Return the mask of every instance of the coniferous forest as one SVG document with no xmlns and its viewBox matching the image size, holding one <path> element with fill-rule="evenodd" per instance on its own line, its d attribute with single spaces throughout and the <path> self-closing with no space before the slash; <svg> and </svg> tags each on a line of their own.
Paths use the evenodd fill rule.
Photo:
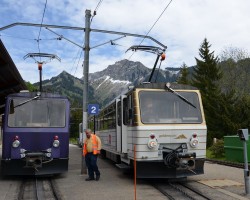
<svg viewBox="0 0 250 200">
<path fill-rule="evenodd" d="M 199 52 L 199 57 L 196 58 L 196 65 L 193 69 L 191 79 L 188 73 L 187 66 L 183 64 L 180 77 L 177 82 L 184 84 L 189 84 L 198 88 L 201 92 L 208 132 L 208 146 L 212 145 L 213 138 L 223 139 L 223 136 L 232 135 L 236 135 L 238 129 L 246 128 L 250 128 L 250 92 L 249 88 L 250 82 L 249 78 L 250 66 L 250 59 L 246 52 L 240 49 L 234 48 L 230 48 L 223 51 L 220 59 L 214 56 L 214 52 L 210 50 L 211 46 L 206 38 L 205 38 L 200 47 Z"/>
</svg>

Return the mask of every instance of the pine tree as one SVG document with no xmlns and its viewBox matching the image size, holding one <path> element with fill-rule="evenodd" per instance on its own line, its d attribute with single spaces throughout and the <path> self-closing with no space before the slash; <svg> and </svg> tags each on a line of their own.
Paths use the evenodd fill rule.
<svg viewBox="0 0 250 200">
<path fill-rule="evenodd" d="M 207 93 L 209 91 L 215 91 L 219 89 L 218 85 L 218 81 L 222 78 L 222 74 L 217 66 L 218 62 L 218 57 L 214 57 L 214 52 L 210 52 L 209 48 L 212 46 L 209 43 L 206 38 L 205 38 L 199 50 L 199 55 L 202 59 L 200 60 L 196 58 L 195 57 L 197 65 L 194 69 L 193 80 L 193 85 L 197 87 L 201 90 L 201 92 Z"/>
<path fill-rule="evenodd" d="M 33 92 L 38 91 L 38 88 L 29 82 L 25 82 L 26 85 L 29 91 L 29 92 Z"/>
<path fill-rule="evenodd" d="M 218 82 L 222 77 L 222 74 L 217 66 L 218 62 L 218 57 L 214 57 L 214 52 L 210 52 L 210 45 L 206 38 L 205 38 L 199 50 L 199 55 L 201 59 L 196 58 L 197 65 L 194 69 L 193 77 L 191 83 L 191 84 L 199 89 L 201 93 L 204 109 L 206 121 L 208 129 L 208 144 L 210 145 L 212 141 L 213 137 L 220 138 L 224 135 L 222 126 L 221 125 L 222 121 L 222 117 L 220 112 L 222 109 L 222 99 L 221 92 L 219 87 Z"/>
<path fill-rule="evenodd" d="M 177 81 L 177 83 L 181 84 L 185 84 L 188 85 L 189 83 L 188 76 L 189 72 L 188 71 L 187 66 L 184 62 L 181 67 L 180 76 Z"/>
</svg>

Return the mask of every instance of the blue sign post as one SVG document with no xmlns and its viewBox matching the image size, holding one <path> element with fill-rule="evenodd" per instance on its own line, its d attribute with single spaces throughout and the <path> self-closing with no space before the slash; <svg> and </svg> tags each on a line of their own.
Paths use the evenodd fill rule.
<svg viewBox="0 0 250 200">
<path fill-rule="evenodd" d="M 95 135 L 95 116 L 99 114 L 99 104 L 89 104 L 88 107 L 88 114 L 93 115 L 94 115 L 94 130 L 93 131 Z"/>
<path fill-rule="evenodd" d="M 99 113 L 99 104 L 89 104 L 88 107 L 88 114 L 93 115 L 98 115 Z"/>
</svg>

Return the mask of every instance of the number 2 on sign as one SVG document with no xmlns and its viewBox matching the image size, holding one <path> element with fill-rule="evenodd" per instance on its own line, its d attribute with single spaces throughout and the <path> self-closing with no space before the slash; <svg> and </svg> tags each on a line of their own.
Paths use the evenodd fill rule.
<svg viewBox="0 0 250 200">
<path fill-rule="evenodd" d="M 92 106 L 91 109 L 91 113 L 94 114 L 96 113 L 96 107 Z"/>
</svg>

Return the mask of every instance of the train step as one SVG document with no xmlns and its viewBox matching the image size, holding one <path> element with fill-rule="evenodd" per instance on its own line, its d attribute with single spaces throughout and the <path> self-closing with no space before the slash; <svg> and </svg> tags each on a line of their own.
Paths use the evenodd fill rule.
<svg viewBox="0 0 250 200">
<path fill-rule="evenodd" d="M 119 164 L 116 164 L 116 168 L 117 167 L 121 169 L 123 169 L 126 170 L 131 168 L 127 165 L 123 163 Z"/>
</svg>

